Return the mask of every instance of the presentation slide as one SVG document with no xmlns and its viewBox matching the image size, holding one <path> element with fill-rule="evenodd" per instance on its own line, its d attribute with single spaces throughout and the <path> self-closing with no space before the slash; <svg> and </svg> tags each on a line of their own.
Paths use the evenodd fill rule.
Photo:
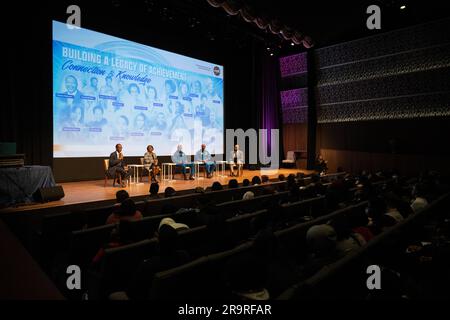
<svg viewBox="0 0 450 320">
<path fill-rule="evenodd" d="M 173 53 L 82 28 L 71 29 L 67 24 L 53 21 L 53 118 L 54 158 L 87 157 L 108 157 L 117 143 L 122 143 L 125 156 L 143 156 L 147 145 L 153 145 L 158 155 L 172 155 L 180 142 L 186 154 L 195 154 L 203 142 L 212 154 L 223 154 L 224 109 L 223 84 L 224 71 L 222 66 Z"/>
</svg>

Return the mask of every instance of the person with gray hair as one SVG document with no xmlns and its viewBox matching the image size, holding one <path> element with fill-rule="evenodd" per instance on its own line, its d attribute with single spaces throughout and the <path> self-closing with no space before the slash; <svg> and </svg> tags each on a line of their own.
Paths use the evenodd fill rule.
<svg viewBox="0 0 450 320">
<path fill-rule="evenodd" d="M 332 263 L 338 259 L 336 245 L 337 247 L 337 235 L 333 227 L 327 224 L 322 224 L 318 225 L 315 225 L 309 228 L 306 234 L 306 240 L 310 254 L 302 270 L 303 277 L 307 277 L 311 276 L 324 267 Z"/>
<path fill-rule="evenodd" d="M 175 152 L 172 156 L 172 161 L 177 165 L 175 166 L 180 167 L 182 168 L 182 172 L 184 176 L 184 179 L 187 180 L 186 173 L 186 168 L 189 167 L 190 169 L 190 174 L 189 178 L 190 180 L 194 180 L 195 168 L 194 164 L 189 161 L 188 160 L 187 156 L 182 150 L 182 146 L 183 145 L 179 144 L 176 151 Z"/>
<path fill-rule="evenodd" d="M 248 200 L 253 199 L 255 195 L 254 194 L 252 191 L 247 191 L 243 196 L 242 200 L 243 199 L 244 200 Z"/>
<path fill-rule="evenodd" d="M 205 165 L 205 169 L 207 174 L 207 178 L 212 178 L 213 173 L 215 169 L 215 164 L 211 155 L 206 149 L 206 145 L 202 144 L 200 150 L 196 153 L 195 157 L 195 161 L 199 162 Z"/>
</svg>

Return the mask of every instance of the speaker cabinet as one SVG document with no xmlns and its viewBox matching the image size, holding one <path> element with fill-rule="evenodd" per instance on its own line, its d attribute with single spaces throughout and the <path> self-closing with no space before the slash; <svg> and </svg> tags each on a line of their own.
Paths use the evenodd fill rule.
<svg viewBox="0 0 450 320">
<path fill-rule="evenodd" d="M 65 196 L 64 190 L 63 190 L 62 186 L 53 186 L 55 187 L 39 188 L 34 195 L 34 197 L 35 201 L 40 202 L 46 202 L 59 200 Z"/>
</svg>

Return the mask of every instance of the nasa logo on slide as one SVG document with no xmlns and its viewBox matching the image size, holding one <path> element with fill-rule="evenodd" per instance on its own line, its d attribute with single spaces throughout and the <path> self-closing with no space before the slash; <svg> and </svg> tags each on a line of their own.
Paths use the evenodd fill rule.
<svg viewBox="0 0 450 320">
<path fill-rule="evenodd" d="M 215 76 L 219 76 L 220 74 L 220 68 L 217 66 L 216 65 L 213 69 L 214 74 Z"/>
</svg>

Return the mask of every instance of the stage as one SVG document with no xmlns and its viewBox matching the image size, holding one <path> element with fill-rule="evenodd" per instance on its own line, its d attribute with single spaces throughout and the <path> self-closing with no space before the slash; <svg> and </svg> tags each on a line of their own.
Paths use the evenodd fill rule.
<svg viewBox="0 0 450 320">
<path fill-rule="evenodd" d="M 0 210 L 1 214 L 5 214 L 19 212 L 24 212 L 31 213 L 35 210 L 40 213 L 53 212 L 59 212 L 71 210 L 75 208 L 86 207 L 93 203 L 110 204 L 115 203 L 115 195 L 118 190 L 123 189 L 127 190 L 131 197 L 141 199 L 148 195 L 150 184 L 146 175 L 139 184 L 132 183 L 124 188 L 119 187 L 116 183 L 116 187 L 112 186 L 112 179 L 109 180 L 104 188 L 104 180 L 87 181 L 63 183 L 59 184 L 63 187 L 65 194 L 63 199 L 46 203 L 29 204 L 16 207 L 12 207 Z M 226 176 L 222 177 L 215 176 L 210 179 L 204 178 L 202 172 L 200 178 L 193 180 L 183 180 L 181 175 L 177 174 L 174 181 L 164 181 L 160 182 L 160 193 L 164 193 L 165 188 L 169 186 L 173 187 L 177 191 L 187 190 L 199 187 L 206 188 L 211 186 L 213 182 L 218 181 L 223 185 L 227 185 L 229 180 L 235 178 L 239 183 L 246 179 L 251 180 L 255 176 L 268 175 L 270 179 L 278 178 L 278 174 L 283 174 L 287 177 L 291 173 L 295 174 L 300 171 L 306 175 L 312 174 L 315 171 L 300 169 L 285 169 L 271 170 L 264 169 L 260 170 L 243 170 L 242 176 L 238 177 L 228 177 L 229 172 L 226 172 Z"/>
</svg>

